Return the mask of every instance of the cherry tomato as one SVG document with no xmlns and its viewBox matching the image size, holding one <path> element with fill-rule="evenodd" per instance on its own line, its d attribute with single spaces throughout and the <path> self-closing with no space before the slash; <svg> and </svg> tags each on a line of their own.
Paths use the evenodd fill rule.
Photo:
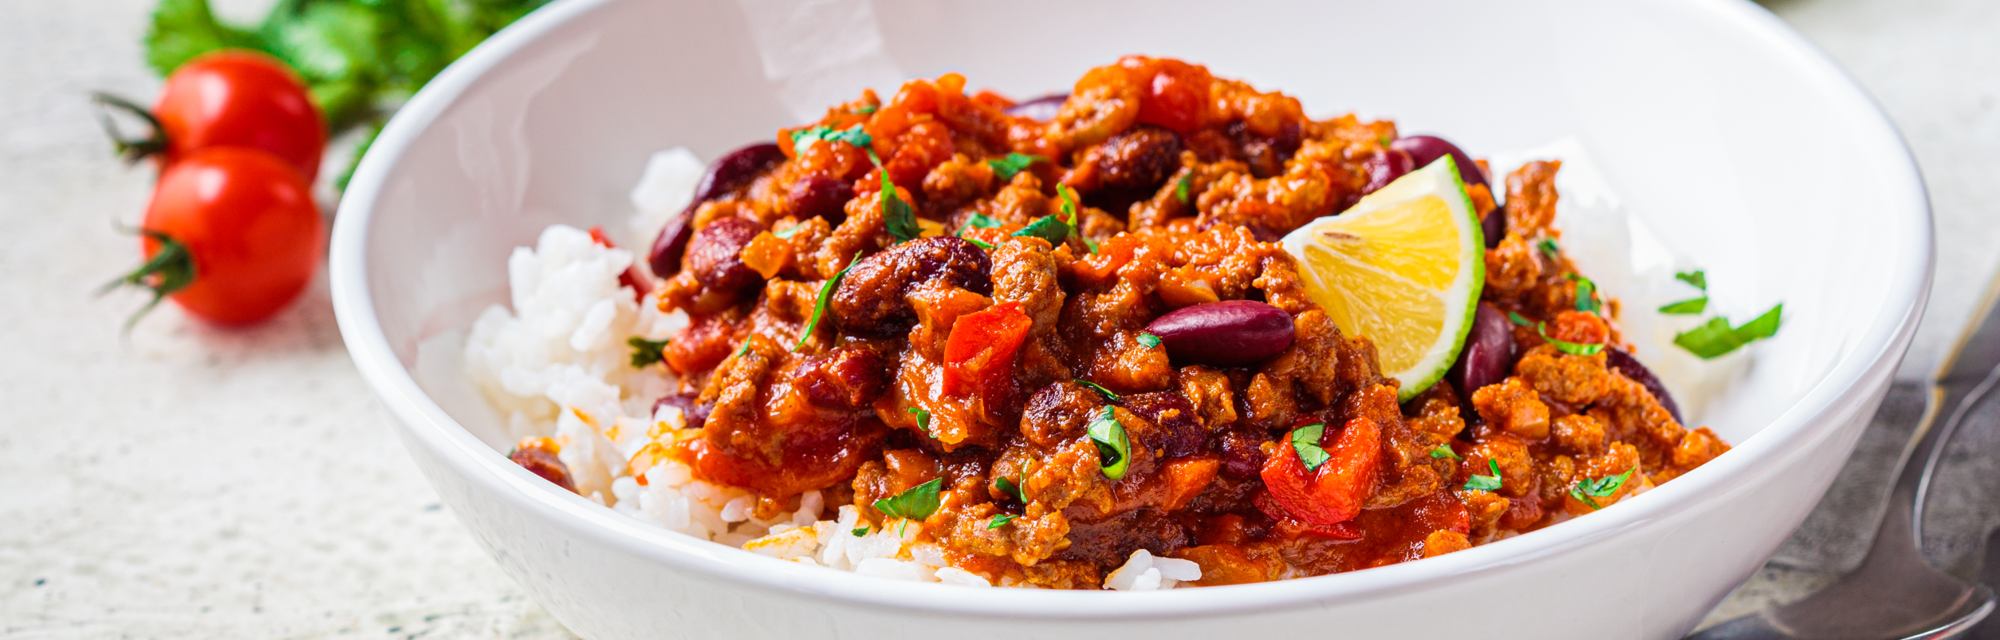
<svg viewBox="0 0 2000 640">
<path fill-rule="evenodd" d="M 143 223 L 143 249 L 152 269 L 163 247 L 176 246 L 173 253 L 186 256 L 177 264 L 161 265 L 154 275 L 141 270 L 126 281 L 146 285 L 167 296 L 195 316 L 221 324 L 246 324 L 268 318 L 298 296 L 308 286 L 320 261 L 325 233 L 307 181 L 295 168 L 270 154 L 247 148 L 221 147 L 196 150 L 167 169 L 157 186 Z"/>
<path fill-rule="evenodd" d="M 152 112 L 159 123 L 166 147 L 162 167 L 169 168 L 200 149 L 223 146 L 246 147 L 263 150 L 296 168 L 310 184 L 317 175 L 327 136 L 326 124 L 309 97 L 306 87 L 283 63 L 262 54 L 236 49 L 202 55 L 180 66 L 169 76 Z"/>
</svg>

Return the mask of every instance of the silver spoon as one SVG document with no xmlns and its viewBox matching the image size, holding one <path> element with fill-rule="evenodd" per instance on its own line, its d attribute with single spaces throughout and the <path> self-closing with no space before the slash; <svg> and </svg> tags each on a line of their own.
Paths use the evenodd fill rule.
<svg viewBox="0 0 2000 640">
<path fill-rule="evenodd" d="M 1924 559 L 1920 545 L 1924 497 L 1950 437 L 1971 409 L 2000 383 L 2000 314 L 1994 310 L 1996 289 L 1989 290 L 1981 316 L 1969 330 L 1931 388 L 1927 409 L 1901 459 L 1877 533 L 1861 565 L 1828 587 L 1800 601 L 1731 620 L 1689 636 L 1686 640 L 1904 640 L 1949 638 L 1969 629 L 1995 609 L 1994 594 L 1986 585 L 1965 582 L 1935 569 Z M 1949 416 L 1941 425 L 1933 422 L 1942 408 L 1949 408 Z"/>
</svg>

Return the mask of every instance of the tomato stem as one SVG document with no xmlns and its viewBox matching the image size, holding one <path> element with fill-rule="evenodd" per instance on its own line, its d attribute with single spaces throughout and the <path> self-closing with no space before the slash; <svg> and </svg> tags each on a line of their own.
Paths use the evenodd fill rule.
<svg viewBox="0 0 2000 640">
<path fill-rule="evenodd" d="M 124 331 L 128 333 L 135 324 L 169 295 L 192 284 L 196 275 L 194 260 L 186 245 L 161 232 L 141 228 L 130 230 L 159 242 L 159 248 L 146 262 L 125 275 L 102 286 L 97 292 L 100 296 L 124 286 L 140 287 L 153 292 L 153 298 L 143 307 L 132 315 L 124 325 Z"/>
<path fill-rule="evenodd" d="M 128 100 L 105 92 L 92 92 L 93 103 L 99 104 L 98 119 L 123 160 L 131 165 L 149 156 L 165 153 L 169 147 L 162 122 L 147 109 Z M 137 138 L 126 136 L 112 119 L 110 112 L 123 112 L 144 122 L 150 134 Z"/>
</svg>

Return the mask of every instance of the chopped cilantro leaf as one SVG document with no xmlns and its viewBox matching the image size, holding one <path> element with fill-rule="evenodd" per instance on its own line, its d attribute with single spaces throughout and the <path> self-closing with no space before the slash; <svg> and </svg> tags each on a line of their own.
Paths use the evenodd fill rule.
<svg viewBox="0 0 2000 640">
<path fill-rule="evenodd" d="M 800 223 L 779 231 L 773 232 L 773 235 L 779 238 L 788 239 L 790 238 L 805 227 L 804 223 Z"/>
<path fill-rule="evenodd" d="M 1318 444 L 1323 435 L 1325 427 L 1325 423 L 1319 423 L 1298 428 L 1291 432 L 1289 438 L 1301 461 L 1309 472 L 1318 470 L 1331 456 Z"/>
<path fill-rule="evenodd" d="M 855 109 L 849 111 L 849 113 L 859 115 L 866 115 L 874 113 L 878 110 L 878 107 L 871 105 L 863 105 Z"/>
<path fill-rule="evenodd" d="M 1087 426 L 1087 434 L 1095 444 L 1100 454 L 1100 469 L 1108 479 L 1117 480 L 1124 477 L 1129 467 L 1131 445 L 1126 430 L 1116 417 L 1113 407 L 1106 406 L 1098 416 Z"/>
<path fill-rule="evenodd" d="M 1162 343 L 1162 339 L 1158 336 L 1147 332 L 1141 332 L 1137 338 L 1138 343 L 1149 349 L 1157 347 Z"/>
<path fill-rule="evenodd" d="M 1551 238 L 1543 238 L 1536 245 L 1539 250 L 1552 260 L 1558 259 L 1560 257 L 1558 244 Z"/>
<path fill-rule="evenodd" d="M 665 339 L 654 341 L 635 336 L 628 339 L 627 343 L 633 350 L 630 360 L 632 368 L 640 368 L 664 361 L 663 349 L 670 341 Z"/>
<path fill-rule="evenodd" d="M 1440 445 L 1433 449 L 1429 453 L 1430 457 L 1436 459 L 1449 458 L 1455 460 L 1463 460 L 1462 456 L 1458 454 L 1448 445 Z"/>
<path fill-rule="evenodd" d="M 797 352 L 813 334 L 817 324 L 829 309 L 834 288 L 840 279 L 859 262 L 860 254 L 858 250 L 847 266 L 823 283 L 817 295 L 814 310 L 798 341 L 790 351 Z M 745 347 L 746 351 L 748 347 L 747 341 Z"/>
<path fill-rule="evenodd" d="M 1586 479 L 1579 481 L 1575 487 L 1571 488 L 1570 495 L 1594 509 L 1603 508 L 1594 498 L 1608 497 L 1615 494 L 1633 473 L 1632 468 L 1617 475 L 1594 479 Z"/>
<path fill-rule="evenodd" d="M 863 537 L 869 530 L 869 526 L 863 526 L 851 530 L 852 535 L 855 537 Z"/>
<path fill-rule="evenodd" d="M 900 243 L 916 239 L 921 233 L 921 228 L 916 219 L 913 208 L 899 197 L 896 187 L 885 169 L 880 169 L 881 192 L 877 195 L 886 230 Z"/>
<path fill-rule="evenodd" d="M 996 245 L 974 238 L 961 238 L 983 249 L 990 250 L 994 249 Z"/>
<path fill-rule="evenodd" d="M 1099 253 L 1099 243 L 1089 237 L 1078 236 L 1080 240 L 1084 243 L 1091 254 L 1095 255 Z"/>
<path fill-rule="evenodd" d="M 1520 326 L 1528 326 L 1534 324 L 1513 310 L 1509 311 L 1507 315 L 1511 322 Z"/>
<path fill-rule="evenodd" d="M 804 155 L 813 143 L 821 141 L 834 141 L 843 142 L 871 152 L 872 137 L 862 130 L 862 125 L 857 124 L 845 130 L 837 130 L 825 125 L 816 125 L 807 129 L 795 132 L 792 135 L 795 155 Z"/>
<path fill-rule="evenodd" d="M 939 508 L 942 478 L 935 478 L 894 496 L 876 500 L 872 506 L 886 516 L 917 520 L 927 519 Z"/>
<path fill-rule="evenodd" d="M 1757 318 L 1733 329 L 1725 318 L 1717 317 L 1700 326 L 1677 335 L 1674 340 L 1675 344 L 1704 359 L 1712 359 L 1731 352 L 1753 341 L 1773 336 L 1779 330 L 1783 305 L 1779 304 Z"/>
<path fill-rule="evenodd" d="M 996 487 L 1003 493 L 1013 497 L 1024 504 L 1027 502 L 1025 498 L 1022 490 L 1018 483 L 1011 479 L 1005 477 L 1001 477 L 995 480 Z"/>
<path fill-rule="evenodd" d="M 1093 382 L 1079 378 L 1073 381 L 1086 386 L 1098 392 L 1108 399 L 1113 401 L 1117 401 L 1121 399 L 1119 395 Z"/>
<path fill-rule="evenodd" d="M 1002 226 L 1002 223 L 998 220 L 983 214 L 973 214 L 966 222 L 964 226 L 959 230 L 958 234 L 961 235 L 967 230 L 974 228 L 996 228 Z"/>
<path fill-rule="evenodd" d="M 1665 314 L 1682 315 L 1690 315 L 1699 314 L 1704 311 L 1709 300 L 1706 296 L 1672 303 L 1659 307 L 1658 311 Z"/>
<path fill-rule="evenodd" d="M 1190 203 L 1191 175 L 1184 175 L 1176 182 L 1175 195 L 1178 201 L 1184 204 Z"/>
<path fill-rule="evenodd" d="M 1681 272 L 1676 274 L 1676 279 L 1696 287 L 1706 292 L 1706 286 L 1705 271 L 1701 270 L 1696 270 L 1689 272 Z"/>
<path fill-rule="evenodd" d="M 985 161 L 1000 181 L 1011 181 L 1015 175 L 1037 162 L 1047 161 L 1040 156 L 1024 154 L 1013 152 L 1000 159 Z"/>
<path fill-rule="evenodd" d="M 985 529 L 989 530 L 993 530 L 1005 525 L 1020 516 L 1009 514 L 1002 514 L 994 517 Z"/>
<path fill-rule="evenodd" d="M 1057 190 L 1061 200 L 1059 208 L 1067 223 L 1074 225 L 1078 220 L 1081 209 L 1076 197 L 1074 190 L 1066 185 L 1058 184 Z"/>
<path fill-rule="evenodd" d="M 1503 485 L 1501 474 L 1496 461 L 1488 458 L 1488 465 L 1492 475 L 1471 475 L 1463 486 L 1464 490 L 1498 491 Z"/>
<path fill-rule="evenodd" d="M 927 435 L 931 433 L 930 422 L 931 424 L 931 414 L 927 410 L 915 407 L 906 408 L 906 412 L 916 415 L 918 424 L 921 430 Z"/>
<path fill-rule="evenodd" d="M 1010 235 L 1017 236 L 1042 238 L 1053 246 L 1060 246 L 1070 234 L 1070 226 L 1057 215 L 1052 214 L 1039 219 Z"/>
<path fill-rule="evenodd" d="M 1601 343 L 1576 343 L 1559 340 L 1548 336 L 1545 323 L 1538 323 L 1536 327 L 1538 332 L 1545 341 L 1553 345 L 1560 351 L 1566 354 L 1580 356 L 1588 356 L 1600 353 L 1605 345 Z"/>
<path fill-rule="evenodd" d="M 1601 304 L 1596 297 L 1596 287 L 1593 281 L 1586 277 L 1575 273 L 1569 273 L 1564 276 L 1576 283 L 1575 294 L 1575 302 L 1576 310 L 1581 311 L 1595 313 L 1601 308 Z"/>
</svg>

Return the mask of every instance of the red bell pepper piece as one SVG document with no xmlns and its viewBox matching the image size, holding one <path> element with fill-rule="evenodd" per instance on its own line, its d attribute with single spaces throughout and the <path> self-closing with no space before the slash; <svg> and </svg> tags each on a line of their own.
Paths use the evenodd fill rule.
<svg viewBox="0 0 2000 640">
<path fill-rule="evenodd" d="M 945 344 L 943 380 L 944 392 L 953 395 L 974 395 L 986 401 L 989 406 L 999 406 L 1013 388 L 1015 365 L 1019 348 L 1025 341 L 1033 323 L 1018 303 L 1008 302 L 958 317 Z"/>
<path fill-rule="evenodd" d="M 651 289 L 650 281 L 639 271 L 636 263 L 620 274 L 619 283 L 624 286 L 630 287 L 634 291 L 636 301 L 643 304 L 646 295 Z M 601 226 L 594 226 L 588 231 L 594 242 L 606 248 L 617 248 L 605 234 Z"/>
<path fill-rule="evenodd" d="M 1348 521 L 1358 516 L 1374 484 L 1380 455 L 1380 428 L 1372 421 L 1362 416 L 1349 421 L 1339 434 L 1333 446 L 1326 448 L 1330 458 L 1310 475 L 1288 437 L 1280 441 L 1280 451 L 1267 458 L 1261 476 L 1273 500 L 1292 518 L 1310 525 L 1331 525 Z"/>
</svg>

